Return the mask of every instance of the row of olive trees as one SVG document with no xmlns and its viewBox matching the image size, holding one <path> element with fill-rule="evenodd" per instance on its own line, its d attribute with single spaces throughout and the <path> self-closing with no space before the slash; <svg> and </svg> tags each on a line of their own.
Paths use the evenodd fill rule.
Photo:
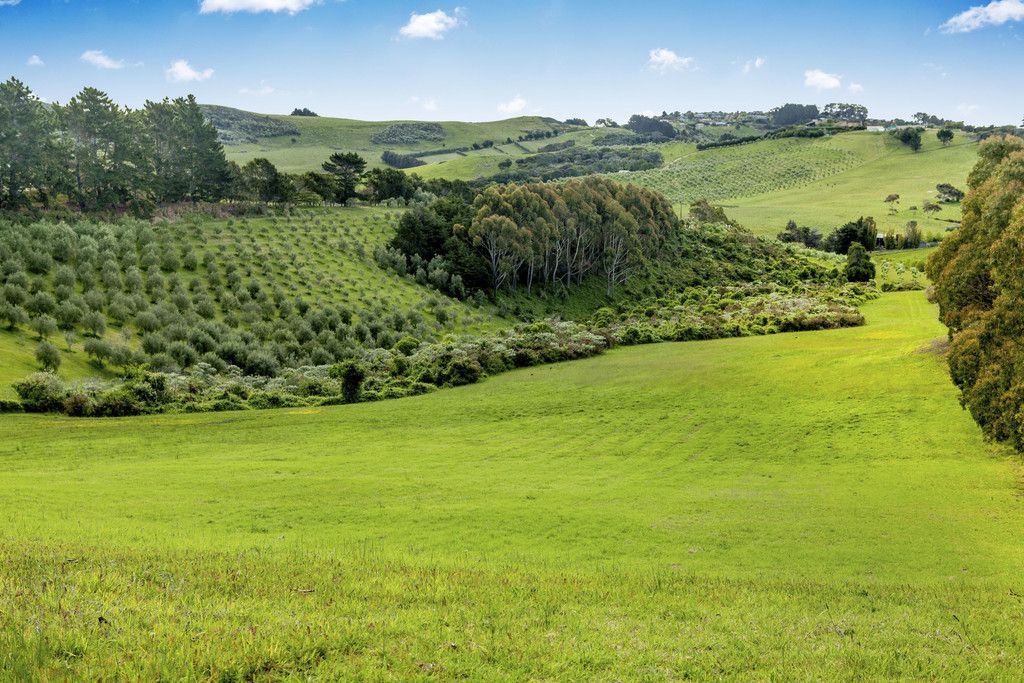
<svg viewBox="0 0 1024 683">
<path fill-rule="evenodd" d="M 96 364 L 124 367 L 143 363 L 165 370 L 182 370 L 201 362 L 221 371 L 234 364 L 248 374 L 275 375 L 280 368 L 335 363 L 364 348 L 388 348 L 405 335 L 429 340 L 448 319 L 436 305 L 433 322 L 421 307 L 408 310 L 364 308 L 356 314 L 345 306 L 307 300 L 284 290 L 283 266 L 266 270 L 231 255 L 208 250 L 198 253 L 187 232 L 135 221 L 107 224 L 81 222 L 71 226 L 43 221 L 25 226 L 0 221 L 0 323 L 9 328 L 28 327 L 42 343 L 63 332 L 69 347 L 79 335 L 84 339 L 84 349 Z M 40 344 L 40 364 L 51 366 L 54 356 L 50 345 Z M 120 337 L 107 333 L 110 324 L 121 329 Z"/>
</svg>

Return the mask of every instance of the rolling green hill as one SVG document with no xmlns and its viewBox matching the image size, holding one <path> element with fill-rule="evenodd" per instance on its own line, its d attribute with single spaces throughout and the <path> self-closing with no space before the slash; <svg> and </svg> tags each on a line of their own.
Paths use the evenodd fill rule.
<svg viewBox="0 0 1024 683">
<path fill-rule="evenodd" d="M 1011 679 L 1023 668 L 1020 462 L 986 443 L 957 400 L 941 359 L 927 349 L 946 334 L 922 293 L 889 294 L 865 307 L 866 328 L 620 349 L 600 358 L 509 373 L 482 384 L 411 399 L 333 408 L 89 421 L 41 416 L 0 417 L 0 506 L 6 513 L 0 543 L 0 677 L 14 679 L 139 679 L 426 678 L 608 680 L 673 679 Z"/>
<path fill-rule="evenodd" d="M 944 232 L 959 216 L 958 205 L 943 205 L 942 212 L 926 215 L 921 209 L 925 201 L 936 201 L 935 185 L 946 182 L 962 188 L 976 158 L 977 146 L 959 133 L 949 148 L 936 141 L 934 131 L 927 131 L 922 150 L 916 153 L 883 133 L 853 132 L 827 138 L 768 140 L 737 146 L 687 153 L 660 169 L 620 175 L 625 180 L 657 189 L 682 205 L 703 198 L 726 206 L 729 215 L 757 234 L 775 236 L 790 219 L 827 233 L 834 227 L 865 214 L 875 217 L 882 231 L 901 231 L 909 220 L 917 220 L 924 232 Z M 891 215 L 883 199 L 894 192 L 902 197 L 898 213 Z"/>
<path fill-rule="evenodd" d="M 315 170 L 335 151 L 353 151 L 362 154 L 371 167 L 382 167 L 381 155 L 386 149 L 402 153 L 416 153 L 433 150 L 471 148 L 473 144 L 490 140 L 502 148 L 464 152 L 483 159 L 497 155 L 498 160 L 514 149 L 517 154 L 524 153 L 512 145 L 502 145 L 510 136 L 514 140 L 520 136 L 535 131 L 551 131 L 565 128 L 552 120 L 540 117 L 520 117 L 501 121 L 477 123 L 457 122 L 440 122 L 444 137 L 413 142 L 375 142 L 372 138 L 391 126 L 417 123 L 406 121 L 372 122 L 322 117 L 270 116 L 271 120 L 278 122 L 285 132 L 271 137 L 259 137 L 256 142 L 229 143 L 243 136 L 236 122 L 229 129 L 221 129 L 222 138 L 227 137 L 226 151 L 229 159 L 241 163 L 257 157 L 266 157 L 283 171 L 296 172 Z M 462 156 L 459 152 L 426 159 L 429 163 L 442 165 Z M 250 120 L 243 115 L 259 120 L 261 116 L 238 111 L 242 121 Z M 451 174 L 458 177 L 476 177 L 471 171 Z M 288 134 L 288 128 L 294 128 L 295 134 Z M 536 146 L 551 142 L 547 139 Z"/>
<path fill-rule="evenodd" d="M 922 151 L 915 153 L 883 133 L 856 132 L 815 139 L 778 139 L 700 151 L 692 144 L 676 142 L 647 146 L 662 153 L 666 164 L 662 169 L 616 174 L 616 178 L 657 189 L 682 206 L 702 198 L 728 207 L 730 216 L 759 235 L 774 236 L 792 219 L 826 233 L 836 226 L 865 214 L 874 216 L 882 230 L 901 232 L 908 221 L 915 219 L 926 233 L 943 233 L 959 216 L 959 206 L 944 204 L 942 212 L 926 215 L 921 209 L 925 201 L 935 201 L 935 185 L 946 182 L 961 187 L 976 158 L 976 145 L 960 132 L 949 147 L 942 147 L 932 130 L 926 131 Z M 523 159 L 550 142 L 573 141 L 578 147 L 591 147 L 594 139 L 609 133 L 607 128 L 569 128 L 542 117 L 524 117 L 489 123 L 442 122 L 443 139 L 396 144 L 378 144 L 371 139 L 391 126 L 416 122 L 367 122 L 342 119 L 272 116 L 272 124 L 295 129 L 298 134 L 259 138 L 255 143 L 227 144 L 228 157 L 241 163 L 262 155 L 289 173 L 316 169 L 334 151 L 357 151 L 374 167 L 381 167 L 380 154 L 386 150 L 413 154 L 447 148 L 457 151 L 421 157 L 428 164 L 410 170 L 425 178 L 474 179 L 499 174 L 502 161 Z M 559 137 L 505 144 L 505 140 L 538 130 L 560 130 Z M 903 198 L 895 215 L 882 200 L 894 192 Z M 267 125 L 267 117 L 249 114 L 251 128 Z M 490 139 L 495 146 L 477 150 L 466 149 Z M 233 128 L 227 133 L 235 140 L 242 134 Z"/>
</svg>

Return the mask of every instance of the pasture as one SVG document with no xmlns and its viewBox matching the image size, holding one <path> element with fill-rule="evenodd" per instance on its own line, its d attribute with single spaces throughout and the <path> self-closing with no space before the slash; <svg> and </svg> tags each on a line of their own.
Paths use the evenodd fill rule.
<svg viewBox="0 0 1024 683">
<path fill-rule="evenodd" d="M 968 415 L 960 409 L 935 342 L 946 335 L 922 292 L 888 294 L 864 307 L 868 326 L 843 330 L 626 348 L 589 360 L 512 372 L 480 384 L 421 397 L 333 408 L 89 421 L 47 416 L 0 416 L 0 677 L 257 680 L 274 678 L 471 679 L 857 678 L 1008 679 L 1024 668 L 1024 506 L 1019 458 L 985 443 Z"/>
<path fill-rule="evenodd" d="M 411 153 L 448 148 L 469 148 L 475 143 L 491 140 L 498 144 L 533 131 L 553 129 L 551 121 L 540 117 L 520 117 L 501 121 L 473 123 L 463 122 L 440 122 L 445 134 L 443 140 L 400 144 L 382 144 L 372 141 L 373 136 L 391 125 L 410 122 L 391 121 L 375 122 L 323 117 L 272 116 L 297 128 L 300 135 L 260 138 L 257 142 L 224 146 L 228 159 L 242 164 L 256 157 L 266 157 L 281 171 L 295 173 L 320 169 L 321 164 L 334 152 L 359 152 L 367 161 L 369 167 L 384 167 L 379 155 L 387 149 L 404 153 Z M 471 153 L 481 158 L 496 157 L 493 168 L 506 154 L 491 148 Z M 452 177 L 465 177 L 464 173 L 453 173 Z M 425 169 L 420 166 L 415 172 Z"/>
<path fill-rule="evenodd" d="M 792 219 L 801 225 L 818 228 L 824 235 L 845 222 L 864 216 L 874 216 L 881 231 L 902 233 L 907 222 L 914 219 L 925 233 L 944 233 L 959 217 L 959 205 L 942 203 L 942 211 L 927 215 L 923 210 L 924 201 L 937 202 L 935 186 L 946 181 L 963 189 L 967 175 L 976 161 L 977 146 L 959 133 L 950 146 L 943 147 L 931 129 L 923 134 L 923 149 L 916 153 L 883 133 L 852 132 L 826 138 L 770 140 L 685 154 L 660 169 L 622 175 L 622 179 L 658 189 L 683 207 L 701 198 L 723 205 L 729 216 L 759 235 L 774 236 Z M 891 193 L 902 195 L 894 214 L 883 200 Z"/>
</svg>

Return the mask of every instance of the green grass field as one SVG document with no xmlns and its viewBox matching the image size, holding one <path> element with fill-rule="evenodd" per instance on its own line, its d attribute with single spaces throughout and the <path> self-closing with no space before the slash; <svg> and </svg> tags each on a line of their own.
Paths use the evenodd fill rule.
<svg viewBox="0 0 1024 683">
<path fill-rule="evenodd" d="M 408 679 L 419 678 L 607 680 L 682 679 L 1015 679 L 1024 666 L 1024 506 L 1020 460 L 985 443 L 958 400 L 933 342 L 946 336 L 922 292 L 887 295 L 863 308 L 869 325 L 845 330 L 617 349 L 600 358 L 509 373 L 473 386 L 416 398 L 335 408 L 91 421 L 42 416 L 0 416 L 0 677 L 10 679 Z"/>
<path fill-rule="evenodd" d="M 976 161 L 977 145 L 958 135 L 950 147 L 942 147 L 932 131 L 925 132 L 922 150 L 916 153 L 882 133 L 853 132 L 822 139 L 781 139 L 683 154 L 661 169 L 621 175 L 622 179 L 652 187 L 684 205 L 701 198 L 724 205 L 729 215 L 759 235 L 775 236 L 791 219 L 826 233 L 841 224 L 864 215 L 873 215 L 882 231 L 902 232 L 907 222 L 915 219 L 926 233 L 943 233 L 959 216 L 959 205 L 943 205 L 942 212 L 926 215 L 921 209 L 925 201 L 936 201 L 935 185 L 946 181 L 963 189 L 967 175 Z M 892 215 L 883 199 L 894 192 L 902 196 L 898 211 Z"/>
<path fill-rule="evenodd" d="M 301 133 L 297 136 L 284 136 L 260 139 L 257 143 L 230 145 L 225 147 L 228 159 L 242 164 L 256 157 L 266 157 L 282 171 L 294 173 L 320 169 L 322 163 L 332 154 L 339 151 L 353 151 L 361 154 L 371 167 L 384 167 L 379 157 L 386 149 L 406 153 L 446 148 L 471 147 L 473 143 L 481 143 L 488 139 L 500 144 L 510 137 L 514 139 L 530 131 L 554 129 L 551 122 L 540 117 L 520 117 L 501 121 L 473 123 L 463 122 L 441 122 L 445 132 L 444 141 L 426 141 L 411 145 L 383 145 L 374 143 L 370 137 L 398 121 L 375 122 L 319 117 L 273 116 L 295 126 Z M 469 153 L 482 159 L 495 156 L 494 168 L 505 155 L 493 149 Z M 425 171 L 427 167 L 418 167 L 415 172 Z"/>
<path fill-rule="evenodd" d="M 821 139 L 780 139 L 698 152 L 694 144 L 674 142 L 654 146 L 665 156 L 664 168 L 616 175 L 616 179 L 653 187 L 683 207 L 700 198 L 724 205 L 730 216 L 759 235 L 775 236 L 790 219 L 826 233 L 841 224 L 867 214 L 874 217 L 883 231 L 902 233 L 907 222 L 915 219 L 926 234 L 943 234 L 959 217 L 959 205 L 942 205 L 942 212 L 926 215 L 922 209 L 925 201 L 936 201 L 935 185 L 946 182 L 962 188 L 976 157 L 976 144 L 959 132 L 951 145 L 943 147 L 931 129 L 924 133 L 922 150 L 916 153 L 883 133 L 852 132 Z M 501 161 L 520 159 L 549 143 L 570 140 L 585 148 L 608 130 L 595 128 L 573 130 L 554 138 L 508 145 L 504 141 L 530 131 L 552 129 L 552 121 L 538 117 L 524 117 L 488 123 L 444 122 L 445 141 L 393 146 L 372 143 L 371 136 L 394 122 L 369 122 L 329 118 L 273 117 L 297 126 L 301 135 L 260 139 L 259 143 L 226 146 L 227 157 L 241 163 L 262 155 L 287 172 L 315 171 L 334 151 L 357 151 L 374 167 L 381 167 L 380 155 L 386 148 L 408 154 L 432 149 L 468 147 L 488 139 L 500 143 L 491 148 L 423 157 L 428 164 L 409 170 L 423 177 L 470 180 L 499 174 Z M 903 197 L 894 214 L 883 200 L 893 192 Z"/>
<path fill-rule="evenodd" d="M 758 234 L 774 235 L 792 218 L 802 225 L 818 226 L 825 232 L 863 214 L 875 217 L 881 231 L 902 233 L 907 221 L 916 220 L 925 233 L 944 233 L 960 216 L 960 205 L 943 203 L 941 212 L 926 215 L 921 209 L 925 201 L 936 201 L 935 185 L 946 182 L 964 189 L 967 176 L 977 159 L 977 144 L 964 141 L 959 135 L 949 147 L 943 148 L 931 130 L 924 134 L 924 147 L 916 153 L 879 133 L 856 133 L 855 137 L 880 139 L 885 147 L 885 153 L 839 174 L 804 185 L 765 195 L 739 198 L 727 202 L 729 214 Z M 883 199 L 892 193 L 900 194 L 902 199 L 897 213 L 891 214 Z"/>
</svg>

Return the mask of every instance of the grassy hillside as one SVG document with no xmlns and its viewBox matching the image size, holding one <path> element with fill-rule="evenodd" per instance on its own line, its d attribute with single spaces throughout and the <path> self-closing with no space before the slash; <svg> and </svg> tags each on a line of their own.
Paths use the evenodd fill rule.
<svg viewBox="0 0 1024 683">
<path fill-rule="evenodd" d="M 883 133 L 854 132 L 825 138 L 767 140 L 746 145 L 698 151 L 693 144 L 671 143 L 651 146 L 663 154 L 666 166 L 655 170 L 615 174 L 618 178 L 657 189 L 684 206 L 700 198 L 725 205 L 733 217 L 758 234 L 775 236 L 790 219 L 827 232 L 836 226 L 865 214 L 874 216 L 883 230 L 901 232 L 908 220 L 917 220 L 924 232 L 943 233 L 960 214 L 957 205 L 944 205 L 940 213 L 924 215 L 923 202 L 936 200 L 935 184 L 946 182 L 962 187 L 976 156 L 976 145 L 960 133 L 949 147 L 942 147 L 931 129 L 924 134 L 924 147 L 917 154 Z M 280 116 L 270 118 L 285 127 L 293 127 L 299 134 L 260 138 L 257 143 L 230 144 L 226 148 L 229 158 L 241 163 L 262 155 L 287 172 L 314 170 L 334 151 L 358 151 L 374 166 L 381 166 L 380 154 L 387 149 L 407 154 L 446 148 L 464 148 L 492 139 L 494 147 L 424 156 L 425 165 L 411 170 L 424 177 L 469 180 L 499 174 L 501 161 L 522 159 L 553 141 L 572 141 L 579 147 L 590 147 L 594 139 L 609 132 L 605 129 L 578 129 L 565 131 L 556 138 L 503 144 L 529 131 L 559 129 L 549 118 L 525 117 L 490 123 L 443 122 L 444 139 L 405 144 L 378 144 L 371 138 L 396 122 L 368 122 L 339 119 Z M 894 192 L 902 196 L 898 213 L 891 214 L 883 199 Z M 256 117 L 250 125 L 263 127 L 267 119 Z"/>
<path fill-rule="evenodd" d="M 922 293 L 889 294 L 865 307 L 869 326 L 846 330 L 629 348 L 590 360 L 516 372 L 473 386 L 412 399 L 334 408 L 90 421 L 34 416 L 0 416 L 0 507 L 8 511 L 0 538 L 0 670 L 3 678 L 423 678 L 512 679 L 783 678 L 1014 678 L 1024 665 L 1024 631 L 1020 627 L 1023 560 L 1019 461 L 987 445 L 957 402 L 941 359 L 925 349 L 946 334 Z"/>
<path fill-rule="evenodd" d="M 944 149 L 932 134 L 926 134 L 923 149 L 916 154 L 904 146 L 894 146 L 894 141 L 886 140 L 886 154 L 835 176 L 800 187 L 761 196 L 738 198 L 731 209 L 732 215 L 756 232 L 767 235 L 791 218 L 802 224 L 833 227 L 862 215 L 874 215 L 881 230 L 901 232 L 907 221 L 916 220 L 926 232 L 946 230 L 952 222 L 960 219 L 960 206 L 943 204 L 941 212 L 926 216 L 920 208 L 925 200 L 936 201 L 935 184 L 947 182 L 964 189 L 967 176 L 977 160 L 977 144 L 966 141 L 959 135 L 952 145 Z M 901 194 L 900 211 L 891 216 L 883 199 L 890 193 Z M 919 211 L 910 211 L 915 205 Z"/>
<path fill-rule="evenodd" d="M 883 133 L 847 133 L 829 138 L 768 140 L 740 146 L 698 151 L 682 156 L 657 170 L 621 175 L 630 181 L 657 189 L 684 205 L 702 197 L 726 206 L 731 217 L 758 234 L 774 236 L 792 219 L 826 233 L 836 226 L 865 214 L 875 217 L 883 231 L 901 231 L 909 220 L 916 220 L 925 232 L 943 232 L 959 215 L 958 205 L 943 205 L 943 211 L 926 216 L 921 209 L 925 200 L 936 201 L 935 184 L 947 182 L 962 188 L 976 158 L 977 147 L 959 134 L 949 147 L 943 147 L 935 138 L 934 131 L 927 131 L 922 150 L 916 153 Z M 902 196 L 899 212 L 891 216 L 883 198 L 894 192 Z"/>
<path fill-rule="evenodd" d="M 440 122 L 445 134 L 442 140 L 427 140 L 410 144 L 391 144 L 374 142 L 371 138 L 392 125 L 411 122 L 392 121 L 374 122 L 323 117 L 273 116 L 270 118 L 295 129 L 298 134 L 259 138 L 255 143 L 231 144 L 226 146 L 227 158 L 241 164 L 257 157 L 269 158 L 281 171 L 298 172 L 318 169 L 331 154 L 338 151 L 355 151 L 365 157 L 371 167 L 383 167 L 380 156 L 386 149 L 404 153 L 467 147 L 489 140 L 503 144 L 508 137 L 515 139 L 531 131 L 554 130 L 551 120 L 540 117 L 520 117 L 501 121 L 476 123 L 458 122 Z M 500 158 L 507 155 L 496 148 L 472 153 L 482 159 L 496 155 Z M 436 159 L 426 158 L 433 163 L 448 162 L 461 155 L 454 154 Z M 455 172 L 455 176 L 466 176 Z"/>
</svg>

